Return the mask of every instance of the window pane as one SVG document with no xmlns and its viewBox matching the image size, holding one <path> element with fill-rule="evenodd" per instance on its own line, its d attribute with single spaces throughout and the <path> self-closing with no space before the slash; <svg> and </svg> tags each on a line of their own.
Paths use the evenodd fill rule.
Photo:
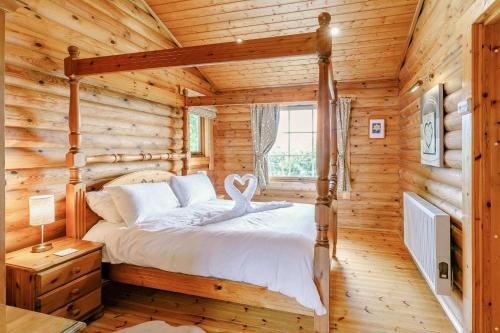
<svg viewBox="0 0 500 333">
<path fill-rule="evenodd" d="M 313 154 L 316 154 L 316 133 L 312 133 L 312 142 L 313 142 L 312 146 L 312 150 Z"/>
<path fill-rule="evenodd" d="M 316 132 L 317 130 L 317 110 L 316 105 L 313 110 L 312 118 L 313 120 L 312 119 L 313 127 L 313 132 Z"/>
<path fill-rule="evenodd" d="M 290 170 L 288 176 L 301 177 L 310 176 L 314 176 L 314 158 L 312 154 L 306 154 L 304 155 L 290 155 L 289 160 L 290 166 Z"/>
<path fill-rule="evenodd" d="M 313 132 L 313 126 L 312 109 L 302 109 L 300 110 L 296 110 L 290 111 L 290 132 Z"/>
<path fill-rule="evenodd" d="M 312 134 L 310 133 L 291 133 L 290 136 L 290 154 L 295 155 L 310 154 L 314 153 L 312 151 L 312 144 L 313 146 L 312 138 Z"/>
<path fill-rule="evenodd" d="M 316 126 L 314 117 L 316 112 L 315 107 L 310 106 L 301 107 L 287 106 L 282 109 L 280 113 L 280 120 L 277 138 L 269 156 L 269 170 L 271 176 L 306 177 L 316 176 L 315 155 L 315 136 Z"/>
<path fill-rule="evenodd" d="M 191 114 L 189 116 L 189 139 L 190 151 L 196 153 L 200 153 L 201 151 L 201 120 L 200 116 L 199 116 Z"/>
<path fill-rule="evenodd" d="M 289 134 L 285 132 L 278 132 L 277 138 L 275 143 L 270 153 L 274 155 L 287 154 L 289 153 Z"/>
<path fill-rule="evenodd" d="M 268 161 L 269 159 L 269 167 L 270 175 L 273 176 L 284 176 L 288 175 L 289 171 L 289 162 L 288 164 L 289 157 L 285 155 L 270 155 Z"/>
<path fill-rule="evenodd" d="M 289 122 L 289 112 L 287 111 L 280 111 L 280 116 L 278 129 L 278 133 L 289 132 L 289 126 L 288 128 Z"/>
</svg>

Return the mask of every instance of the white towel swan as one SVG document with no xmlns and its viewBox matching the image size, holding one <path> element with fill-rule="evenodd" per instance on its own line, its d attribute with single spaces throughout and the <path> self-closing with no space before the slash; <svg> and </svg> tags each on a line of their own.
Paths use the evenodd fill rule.
<svg viewBox="0 0 500 333">
<path fill-rule="evenodd" d="M 225 179 L 224 184 L 226 192 L 234 202 L 234 205 L 232 209 L 219 215 L 203 218 L 199 224 L 200 225 L 205 225 L 224 221 L 245 215 L 247 214 L 288 207 L 292 206 L 294 204 L 284 201 L 280 201 L 252 203 L 251 200 L 257 188 L 257 178 L 251 174 L 246 174 L 242 177 L 236 174 L 230 174 Z M 246 189 L 242 193 L 235 185 L 235 181 L 236 181 L 243 185 L 248 182 Z"/>
</svg>

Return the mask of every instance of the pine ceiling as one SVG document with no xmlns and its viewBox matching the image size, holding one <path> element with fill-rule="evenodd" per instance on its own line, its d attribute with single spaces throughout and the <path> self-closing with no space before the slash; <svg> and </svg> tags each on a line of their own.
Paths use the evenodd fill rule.
<svg viewBox="0 0 500 333">
<path fill-rule="evenodd" d="M 323 11 L 328 11 L 332 16 L 332 26 L 336 31 L 333 40 L 333 62 L 336 79 L 340 81 L 354 81 L 380 79 L 396 79 L 398 74 L 418 0 L 312 0 L 306 1 L 286 0 L 146 0 L 150 7 L 172 33 L 182 46 L 190 46 L 251 39 L 294 34 L 314 31 L 317 27 L 317 16 Z M 298 57 L 203 67 L 203 72 L 218 90 L 316 83 L 318 74 L 315 57 Z"/>
</svg>

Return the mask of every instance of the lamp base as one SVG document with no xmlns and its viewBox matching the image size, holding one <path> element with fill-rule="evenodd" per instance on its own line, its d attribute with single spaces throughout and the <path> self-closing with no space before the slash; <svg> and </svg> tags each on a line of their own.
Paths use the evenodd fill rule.
<svg viewBox="0 0 500 333">
<path fill-rule="evenodd" d="M 47 251 L 53 248 L 52 244 L 50 243 L 42 243 L 32 247 L 32 253 L 39 253 Z"/>
</svg>

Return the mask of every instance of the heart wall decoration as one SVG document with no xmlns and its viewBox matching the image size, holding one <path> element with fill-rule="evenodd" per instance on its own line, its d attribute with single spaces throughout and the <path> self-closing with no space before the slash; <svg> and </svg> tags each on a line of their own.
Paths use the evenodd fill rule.
<svg viewBox="0 0 500 333">
<path fill-rule="evenodd" d="M 444 152 L 443 137 L 444 133 L 443 116 L 443 84 L 438 84 L 424 94 L 421 98 L 420 104 L 421 116 L 420 132 L 421 150 L 421 164 L 439 167 L 444 167 Z"/>
</svg>

